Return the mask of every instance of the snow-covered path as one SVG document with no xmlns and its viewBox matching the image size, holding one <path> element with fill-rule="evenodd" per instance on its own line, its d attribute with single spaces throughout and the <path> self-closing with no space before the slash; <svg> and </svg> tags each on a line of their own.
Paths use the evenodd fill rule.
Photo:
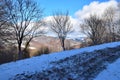
<svg viewBox="0 0 120 80">
<path fill-rule="evenodd" d="M 28 72 L 27 71 L 35 73 L 33 72 L 37 71 L 38 72 L 52 67 L 54 65 L 49 64 L 52 62 L 59 61 L 60 59 L 64 59 L 64 58 L 79 54 L 83 53 L 84 52 L 91 52 L 95 50 L 98 50 L 103 49 L 109 47 L 114 48 L 112 47 L 120 46 L 120 42 L 115 42 L 113 43 L 103 44 L 101 45 L 88 47 L 86 48 L 77 49 L 73 50 L 60 52 L 56 53 L 48 54 L 49 55 L 44 55 L 37 57 L 29 58 L 31 59 L 22 60 L 15 62 L 8 63 L 6 64 L 0 65 L 0 80 L 7 80 L 12 77 L 16 75 L 16 74 L 20 74 L 24 72 Z"/>
</svg>

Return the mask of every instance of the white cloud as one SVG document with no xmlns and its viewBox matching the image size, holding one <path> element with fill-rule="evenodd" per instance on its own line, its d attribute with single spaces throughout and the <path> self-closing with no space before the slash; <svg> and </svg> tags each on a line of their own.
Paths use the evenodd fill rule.
<svg viewBox="0 0 120 80">
<path fill-rule="evenodd" d="M 85 5 L 82 10 L 78 10 L 75 14 L 75 16 L 79 18 L 80 19 L 88 18 L 90 15 L 91 14 L 102 15 L 102 14 L 105 10 L 107 8 L 111 6 L 115 8 L 117 8 L 118 3 L 116 2 L 118 1 L 112 0 L 111 0 L 107 2 L 101 2 L 101 3 L 98 1 L 94 1 L 89 4 L 90 5 Z"/>
</svg>

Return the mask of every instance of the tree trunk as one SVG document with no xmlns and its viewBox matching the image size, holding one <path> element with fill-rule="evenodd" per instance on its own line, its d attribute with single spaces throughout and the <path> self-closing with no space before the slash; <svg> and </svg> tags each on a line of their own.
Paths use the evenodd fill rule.
<svg viewBox="0 0 120 80">
<path fill-rule="evenodd" d="M 25 45 L 24 51 L 25 50 L 26 51 L 27 50 L 29 46 L 29 42 L 28 41 Z"/>
<path fill-rule="evenodd" d="M 30 43 L 33 38 L 32 36 L 26 43 L 25 45 L 24 52 L 24 58 L 29 58 L 30 57 L 29 50 Z"/>
<path fill-rule="evenodd" d="M 29 42 L 27 42 L 23 51 L 24 52 L 23 56 L 24 54 L 24 58 L 29 58 L 30 57 L 29 52 Z"/>
<path fill-rule="evenodd" d="M 66 39 L 62 38 L 60 40 L 63 51 L 65 51 L 65 40 Z"/>
<path fill-rule="evenodd" d="M 19 60 L 22 59 L 22 55 L 24 55 L 22 53 L 21 42 L 18 44 L 18 58 Z"/>
<path fill-rule="evenodd" d="M 65 51 L 65 39 L 62 39 L 63 47 L 63 51 Z"/>
</svg>

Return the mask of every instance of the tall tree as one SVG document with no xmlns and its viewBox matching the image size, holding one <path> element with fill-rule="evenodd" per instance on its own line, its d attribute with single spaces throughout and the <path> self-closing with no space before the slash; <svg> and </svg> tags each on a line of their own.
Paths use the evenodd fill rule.
<svg viewBox="0 0 120 80">
<path fill-rule="evenodd" d="M 67 11 L 66 13 L 60 12 L 55 12 L 53 15 L 52 19 L 51 20 L 51 28 L 54 33 L 56 33 L 59 39 L 63 50 L 65 50 L 65 40 L 69 32 L 70 33 L 72 30 L 72 26 L 71 21 L 69 15 L 69 14 Z"/>
<path fill-rule="evenodd" d="M 43 9 L 38 7 L 36 2 L 35 2 L 32 0 L 8 0 L 8 1 L 6 0 L 7 10 L 9 14 L 10 23 L 13 25 L 11 25 L 14 30 L 15 35 L 15 39 L 18 45 L 18 51 L 19 59 L 22 59 L 23 54 L 22 49 L 21 47 L 24 41 L 27 41 L 27 43 L 28 45 L 30 41 L 35 37 L 41 34 L 42 33 L 40 27 L 41 29 L 41 25 L 36 25 L 36 23 L 39 24 L 39 23 L 42 24 L 43 22 L 41 21 L 43 14 Z M 10 4 L 12 5 L 9 5 Z M 27 40 L 26 39 L 27 37 Z"/>
</svg>

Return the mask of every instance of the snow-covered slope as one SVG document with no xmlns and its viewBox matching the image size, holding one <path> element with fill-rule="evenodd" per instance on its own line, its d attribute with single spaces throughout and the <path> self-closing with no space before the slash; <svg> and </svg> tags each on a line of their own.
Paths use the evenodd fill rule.
<svg viewBox="0 0 120 80">
<path fill-rule="evenodd" d="M 43 55 L 38 57 L 34 57 L 29 59 L 17 61 L 18 62 L 13 62 L 1 65 L 0 66 L 0 80 L 7 80 L 12 77 L 18 74 L 20 74 L 24 72 L 28 72 L 33 73 L 37 71 L 38 72 L 42 71 L 43 70 L 48 69 L 54 66 L 55 65 L 49 64 L 52 62 L 58 61 L 65 58 L 75 55 L 80 54 L 84 52 L 91 52 L 95 50 L 98 50 L 103 49 L 108 47 L 112 48 L 118 46 L 120 46 L 120 42 L 115 42 L 113 43 L 103 44 L 101 45 L 88 47 L 86 48 L 77 49 L 73 50 L 60 52 L 56 53 L 49 54 L 47 55 Z"/>
</svg>

